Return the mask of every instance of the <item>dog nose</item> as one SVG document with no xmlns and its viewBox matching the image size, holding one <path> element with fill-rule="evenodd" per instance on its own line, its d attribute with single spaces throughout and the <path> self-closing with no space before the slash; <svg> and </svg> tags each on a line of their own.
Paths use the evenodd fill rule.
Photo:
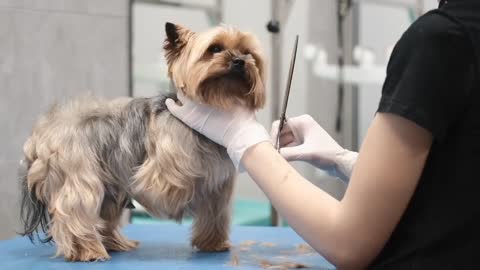
<svg viewBox="0 0 480 270">
<path fill-rule="evenodd" d="M 245 63 L 246 62 L 242 59 L 238 57 L 234 57 L 232 60 L 232 62 L 233 68 L 240 69 L 244 67 Z"/>
</svg>

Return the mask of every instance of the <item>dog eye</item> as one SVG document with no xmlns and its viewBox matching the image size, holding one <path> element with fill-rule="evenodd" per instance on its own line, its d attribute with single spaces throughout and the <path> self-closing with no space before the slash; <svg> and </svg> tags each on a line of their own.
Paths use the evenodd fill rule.
<svg viewBox="0 0 480 270">
<path fill-rule="evenodd" d="M 221 45 L 215 44 L 213 45 L 211 45 L 208 49 L 209 52 L 214 53 L 218 53 L 222 51 L 223 51 L 223 47 Z"/>
</svg>

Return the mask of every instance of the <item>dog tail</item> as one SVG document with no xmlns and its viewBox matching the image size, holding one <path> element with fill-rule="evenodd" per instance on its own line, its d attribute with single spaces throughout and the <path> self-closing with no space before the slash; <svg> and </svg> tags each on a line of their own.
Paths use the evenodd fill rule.
<svg viewBox="0 0 480 270">
<path fill-rule="evenodd" d="M 24 236 L 28 236 L 31 241 L 35 243 L 35 236 L 42 243 L 49 243 L 53 238 L 48 234 L 50 217 L 45 201 L 38 197 L 36 191 L 38 182 L 45 182 L 48 165 L 46 164 L 36 157 L 35 148 L 35 144 L 31 136 L 24 145 L 25 159 L 20 162 L 20 166 L 18 172 L 19 179 L 21 184 L 21 190 L 20 217 L 23 224 L 23 231 L 18 234 Z M 44 236 L 43 238 L 40 234 L 40 230 Z"/>
</svg>

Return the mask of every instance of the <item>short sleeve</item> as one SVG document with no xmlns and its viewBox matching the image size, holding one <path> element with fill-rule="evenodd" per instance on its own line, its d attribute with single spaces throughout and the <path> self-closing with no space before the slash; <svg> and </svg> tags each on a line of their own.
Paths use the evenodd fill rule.
<svg viewBox="0 0 480 270">
<path fill-rule="evenodd" d="M 472 82 L 473 73 L 472 69 L 473 57 L 472 48 L 462 31 L 452 22 L 439 14 L 428 14 L 421 18 L 407 30 L 395 47 L 387 68 L 387 77 L 383 87 L 378 112 L 392 113 L 403 117 L 430 131 L 435 139 L 442 140 L 465 107 Z"/>
</svg>

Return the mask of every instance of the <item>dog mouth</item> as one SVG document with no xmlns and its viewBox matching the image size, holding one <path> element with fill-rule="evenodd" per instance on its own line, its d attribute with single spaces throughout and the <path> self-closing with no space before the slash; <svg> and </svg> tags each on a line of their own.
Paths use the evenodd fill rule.
<svg viewBox="0 0 480 270">
<path fill-rule="evenodd" d="M 242 81 L 249 82 L 249 79 L 245 70 L 231 69 L 222 77 L 226 77 L 224 78 L 228 79 Z M 218 76 L 221 77 L 223 76 Z"/>
<path fill-rule="evenodd" d="M 209 86 L 214 87 L 220 90 L 222 89 L 231 91 L 236 90 L 242 90 L 245 94 L 250 91 L 250 89 L 252 86 L 252 82 L 248 72 L 246 68 L 239 69 L 237 68 L 229 68 L 222 72 L 221 72 L 208 78 L 201 83 L 201 85 L 206 86 L 211 85 Z"/>
<path fill-rule="evenodd" d="M 209 100 L 215 96 L 218 97 L 224 97 L 220 99 L 238 98 L 242 99 L 246 97 L 251 91 L 253 84 L 246 71 L 241 71 L 232 69 L 208 78 L 201 82 L 198 89 L 201 95 L 205 101 Z"/>
<path fill-rule="evenodd" d="M 206 88 L 216 89 L 219 91 L 223 90 L 230 92 L 236 92 L 240 91 L 245 94 L 249 92 L 251 87 L 251 83 L 247 73 L 245 72 L 236 71 L 232 70 L 222 74 L 208 78 L 201 83 L 202 86 Z"/>
<path fill-rule="evenodd" d="M 234 104 L 240 104 L 252 108 L 261 106 L 264 104 L 256 103 L 258 98 L 263 98 L 262 92 L 263 90 L 263 82 L 259 80 L 260 76 L 256 67 L 247 65 L 241 68 L 234 68 L 233 65 L 222 69 L 218 69 L 217 72 L 211 72 L 208 77 L 199 82 L 196 91 L 201 101 L 214 106 L 224 109 L 229 109 Z"/>
</svg>

